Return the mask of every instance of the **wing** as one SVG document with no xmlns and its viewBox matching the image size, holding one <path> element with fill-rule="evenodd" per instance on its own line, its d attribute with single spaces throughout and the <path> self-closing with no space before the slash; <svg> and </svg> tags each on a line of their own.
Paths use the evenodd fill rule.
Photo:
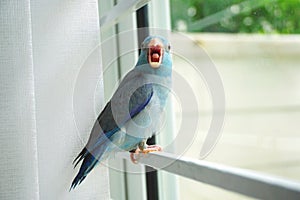
<svg viewBox="0 0 300 200">
<path fill-rule="evenodd" d="M 75 166 L 92 151 L 93 156 L 99 159 L 105 151 L 103 145 L 108 142 L 111 136 L 117 132 L 129 120 L 134 117 L 139 113 L 147 106 L 151 99 L 153 95 L 153 91 L 152 84 L 148 82 L 146 77 L 143 73 L 133 70 L 128 73 L 120 84 L 115 93 L 111 99 L 106 105 L 95 122 L 93 127 L 88 141 L 84 149 L 78 155 L 73 162 L 74 163 L 76 162 Z"/>
<path fill-rule="evenodd" d="M 149 103 L 153 95 L 153 91 L 152 84 L 146 81 L 142 73 L 138 73 L 133 69 L 123 80 L 111 100 L 107 104 L 97 119 L 93 127 L 87 144 L 72 163 L 75 163 L 74 169 L 82 159 L 83 161 L 79 170 L 71 185 L 70 190 L 73 189 L 85 179 L 87 175 L 95 166 L 109 147 L 111 142 L 110 139 L 126 122 L 140 113 Z M 131 146 L 134 148 L 134 144 L 126 144 L 127 148 Z"/>
</svg>

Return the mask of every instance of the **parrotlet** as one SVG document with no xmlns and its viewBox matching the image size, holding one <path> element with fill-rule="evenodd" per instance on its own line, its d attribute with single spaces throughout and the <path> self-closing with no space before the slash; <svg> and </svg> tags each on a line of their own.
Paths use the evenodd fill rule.
<svg viewBox="0 0 300 200">
<path fill-rule="evenodd" d="M 154 134 L 158 132 L 162 125 L 167 98 L 171 90 L 172 80 L 172 60 L 169 42 L 164 38 L 160 36 L 148 36 L 142 43 L 140 55 L 134 68 L 126 74 L 113 95 L 100 114 L 94 124 L 88 141 L 86 145 L 78 155 L 73 162 L 74 168 L 82 161 L 81 166 L 78 173 L 71 184 L 70 190 L 80 184 L 97 164 L 111 155 L 120 151 L 128 151 L 135 152 L 135 154 L 131 153 L 131 161 L 136 162 L 134 155 L 140 152 L 147 153 L 153 151 L 160 151 L 161 147 L 157 145 L 147 145 L 146 140 Z"/>
</svg>

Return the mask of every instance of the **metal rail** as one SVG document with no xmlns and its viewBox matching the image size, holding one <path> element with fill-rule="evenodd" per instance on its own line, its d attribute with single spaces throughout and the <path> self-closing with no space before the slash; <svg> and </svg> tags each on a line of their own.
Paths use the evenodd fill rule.
<svg viewBox="0 0 300 200">
<path fill-rule="evenodd" d="M 252 197 L 262 199 L 278 200 L 285 199 L 300 199 L 300 183 L 294 181 L 283 179 L 249 170 L 226 166 L 225 165 L 217 164 L 202 160 L 190 159 L 183 157 L 179 157 L 173 154 L 162 152 L 152 153 L 140 157 L 139 163 L 161 170 L 167 171 L 171 173 L 195 180 L 201 182 L 222 188 L 228 190 Z M 123 152 L 116 155 L 118 157 L 130 160 L 129 153 Z"/>
</svg>

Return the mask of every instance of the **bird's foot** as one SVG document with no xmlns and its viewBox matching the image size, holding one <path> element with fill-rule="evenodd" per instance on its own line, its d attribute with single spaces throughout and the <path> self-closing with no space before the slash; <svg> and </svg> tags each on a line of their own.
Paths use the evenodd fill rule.
<svg viewBox="0 0 300 200">
<path fill-rule="evenodd" d="M 142 150 L 139 148 L 136 149 L 134 153 L 130 153 L 130 158 L 133 163 L 137 164 L 139 159 L 140 159 L 140 153 L 147 154 L 151 152 L 162 151 L 162 147 L 158 145 L 150 145 L 148 146 Z"/>
</svg>

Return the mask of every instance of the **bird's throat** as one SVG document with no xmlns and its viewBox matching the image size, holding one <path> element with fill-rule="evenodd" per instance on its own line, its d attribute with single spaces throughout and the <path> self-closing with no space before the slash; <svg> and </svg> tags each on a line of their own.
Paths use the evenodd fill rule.
<svg viewBox="0 0 300 200">
<path fill-rule="evenodd" d="M 158 46 L 152 46 L 149 48 L 148 57 L 148 61 L 151 67 L 154 68 L 158 68 L 160 65 L 162 61 L 163 54 L 164 52 L 163 53 L 163 48 L 161 46 L 157 45 Z"/>
</svg>

